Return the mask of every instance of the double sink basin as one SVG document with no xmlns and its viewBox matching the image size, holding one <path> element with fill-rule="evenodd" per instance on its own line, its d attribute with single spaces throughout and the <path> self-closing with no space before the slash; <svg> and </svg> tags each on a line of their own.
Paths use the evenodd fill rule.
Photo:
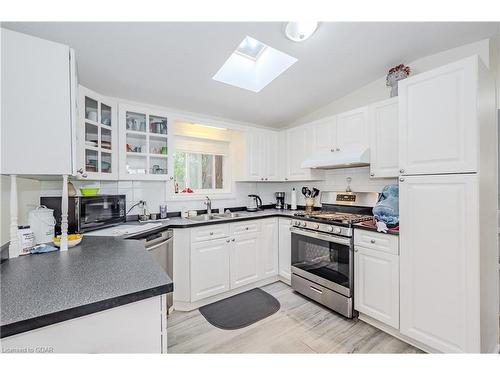
<svg viewBox="0 0 500 375">
<path fill-rule="evenodd" d="M 220 220 L 237 218 L 247 216 L 247 215 L 239 213 L 219 213 L 215 214 L 205 214 L 192 217 L 189 217 L 188 220 L 199 222 L 206 222 Z"/>
</svg>

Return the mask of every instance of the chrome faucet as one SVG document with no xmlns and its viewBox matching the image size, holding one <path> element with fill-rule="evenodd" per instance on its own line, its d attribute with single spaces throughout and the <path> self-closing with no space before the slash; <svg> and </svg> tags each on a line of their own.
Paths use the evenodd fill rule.
<svg viewBox="0 0 500 375">
<path fill-rule="evenodd" d="M 211 201 L 209 197 L 207 196 L 206 195 L 206 200 L 205 204 L 207 208 L 207 214 L 210 215 L 211 215 L 212 212 L 211 207 Z"/>
</svg>

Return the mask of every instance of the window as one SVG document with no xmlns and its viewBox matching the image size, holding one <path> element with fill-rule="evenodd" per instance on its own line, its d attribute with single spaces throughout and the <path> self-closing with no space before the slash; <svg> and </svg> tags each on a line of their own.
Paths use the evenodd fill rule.
<svg viewBox="0 0 500 375">
<path fill-rule="evenodd" d="M 230 154 L 231 133 L 225 128 L 177 121 L 175 125 L 175 151 L 173 156 L 174 166 L 174 192 L 179 195 L 196 194 L 202 195 L 213 194 L 229 194 L 231 189 Z"/>
<path fill-rule="evenodd" d="M 176 193 L 200 193 L 210 191 L 224 191 L 224 156 L 219 154 L 188 152 L 178 151 L 175 153 L 174 166 L 174 171 L 176 187 Z"/>
</svg>

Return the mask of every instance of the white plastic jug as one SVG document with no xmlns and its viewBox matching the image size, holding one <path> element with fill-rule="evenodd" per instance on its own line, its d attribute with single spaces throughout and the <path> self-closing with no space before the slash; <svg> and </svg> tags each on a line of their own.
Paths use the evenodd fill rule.
<svg viewBox="0 0 500 375">
<path fill-rule="evenodd" d="M 28 220 L 31 229 L 34 234 L 36 244 L 52 242 L 55 232 L 55 226 L 56 222 L 53 214 L 53 210 L 49 209 L 45 206 L 39 206 L 34 210 L 30 211 Z"/>
</svg>

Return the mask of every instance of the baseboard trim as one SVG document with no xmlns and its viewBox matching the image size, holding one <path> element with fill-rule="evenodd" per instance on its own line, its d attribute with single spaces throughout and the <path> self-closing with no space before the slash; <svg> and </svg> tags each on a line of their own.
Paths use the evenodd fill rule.
<svg viewBox="0 0 500 375">
<path fill-rule="evenodd" d="M 290 279 L 280 275 L 278 275 L 278 280 L 290 286 L 291 286 L 291 281 Z"/>
<path fill-rule="evenodd" d="M 255 288 L 261 287 L 281 280 L 277 275 L 241 287 L 210 297 L 197 301 L 193 302 L 177 301 L 173 300 L 173 309 L 179 311 L 183 311 L 185 312 L 195 310 L 202 306 L 221 300 L 246 291 Z"/>
<path fill-rule="evenodd" d="M 383 331 L 388 334 L 397 338 L 400 340 L 405 342 L 427 353 L 442 353 L 436 350 L 406 336 L 402 334 L 396 329 L 385 324 L 360 312 L 358 318 L 363 321 Z"/>
</svg>

